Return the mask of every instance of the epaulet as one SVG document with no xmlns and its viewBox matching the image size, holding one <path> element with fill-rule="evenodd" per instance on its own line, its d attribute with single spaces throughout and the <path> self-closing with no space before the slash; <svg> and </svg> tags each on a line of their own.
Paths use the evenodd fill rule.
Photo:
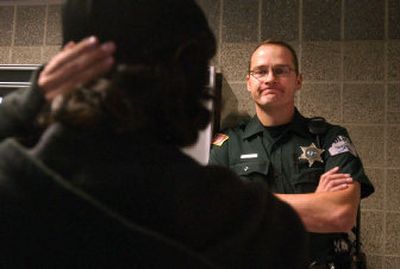
<svg viewBox="0 0 400 269">
<path fill-rule="evenodd" d="M 223 143 L 229 139 L 229 136 L 225 134 L 221 133 L 217 133 L 213 138 L 212 140 L 212 144 L 220 147 L 224 144 Z"/>
<path fill-rule="evenodd" d="M 308 128 L 310 133 L 316 135 L 324 135 L 328 128 L 328 124 L 324 118 L 320 117 L 312 117 L 314 118 L 310 118 L 308 124 Z"/>
</svg>

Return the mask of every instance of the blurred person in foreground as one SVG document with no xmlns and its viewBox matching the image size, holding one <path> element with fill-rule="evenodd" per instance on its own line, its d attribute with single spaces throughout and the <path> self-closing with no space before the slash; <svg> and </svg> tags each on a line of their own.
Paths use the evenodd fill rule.
<svg viewBox="0 0 400 269">
<path fill-rule="evenodd" d="M 0 268 L 37 268 L 44 266 L 52 268 L 197 268 L 177 261 L 169 251 L 176 249 L 198 259 L 199 268 L 304 268 L 307 257 L 305 232 L 302 223 L 292 208 L 272 195 L 262 183 L 244 182 L 231 171 L 217 166 L 203 167 L 181 152 L 180 148 L 195 143 L 199 131 L 207 126 L 211 113 L 203 105 L 210 97 L 205 87 L 208 75 L 208 62 L 214 55 L 216 48 L 215 39 L 200 8 L 191 0 L 122 0 L 115 2 L 103 0 L 71 0 L 66 2 L 63 12 L 63 36 L 66 47 L 38 73 L 38 81 L 33 81 L 33 87 L 22 94 L 8 96 L 0 110 L 4 122 L 0 147 L 0 242 L 1 248 Z M 48 111 L 40 115 L 46 125 L 37 142 L 31 147 L 26 147 L 13 137 L 29 134 L 30 119 L 34 119 L 45 100 L 49 100 Z M 164 248 L 140 247 L 138 231 L 163 242 Z M 68 64 L 83 57 L 92 61 Z M 99 69 L 81 68 L 91 64 Z M 101 74 L 99 79 L 87 81 Z"/>
</svg>

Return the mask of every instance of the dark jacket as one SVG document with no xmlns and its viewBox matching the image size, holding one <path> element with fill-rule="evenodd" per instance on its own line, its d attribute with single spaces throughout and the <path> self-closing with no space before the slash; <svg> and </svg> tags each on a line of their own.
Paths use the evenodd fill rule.
<svg viewBox="0 0 400 269">
<path fill-rule="evenodd" d="M 41 69 L 33 74 L 33 82 L 31 88 L 22 88 L 11 93 L 4 97 L 0 106 L 0 141 L 11 136 L 20 136 L 27 139 L 27 135 L 32 136 L 37 136 L 39 131 L 37 128 L 35 120 L 45 103 L 45 100 L 36 82 L 37 77 Z"/>
<path fill-rule="evenodd" d="M 202 167 L 175 147 L 157 144 L 150 134 L 141 136 L 119 137 L 103 135 L 88 130 L 78 131 L 56 124 L 46 131 L 35 149 L 28 150 L 13 139 L 7 139 L 0 144 L 0 263 L 3 268 L 60 268 L 126 268 L 136 264 L 136 268 L 160 268 L 171 260 L 170 255 L 164 251 L 168 242 L 152 248 L 132 226 L 138 225 L 183 245 L 190 251 L 201 254 L 222 267 L 229 268 L 303 268 L 306 246 L 304 229 L 299 219 L 292 209 L 269 193 L 263 184 L 242 181 L 233 173 L 226 169 L 218 167 Z M 181 263 L 174 268 L 194 268 Z M 151 261 L 150 266 L 144 265 L 146 260 Z M 178 255 L 185 253 L 178 248 Z"/>
</svg>

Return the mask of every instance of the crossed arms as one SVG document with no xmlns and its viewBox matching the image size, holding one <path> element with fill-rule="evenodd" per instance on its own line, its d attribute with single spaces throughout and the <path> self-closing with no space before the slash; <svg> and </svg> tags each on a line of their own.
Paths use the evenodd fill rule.
<svg viewBox="0 0 400 269">
<path fill-rule="evenodd" d="M 303 222 L 306 228 L 310 232 L 324 233 L 339 232 L 348 232 L 355 224 L 357 212 L 360 200 L 360 183 L 352 179 L 349 174 L 339 173 L 337 166 L 321 176 L 318 187 L 314 193 L 296 194 L 275 194 L 277 197 L 291 205 L 299 215 Z"/>
</svg>

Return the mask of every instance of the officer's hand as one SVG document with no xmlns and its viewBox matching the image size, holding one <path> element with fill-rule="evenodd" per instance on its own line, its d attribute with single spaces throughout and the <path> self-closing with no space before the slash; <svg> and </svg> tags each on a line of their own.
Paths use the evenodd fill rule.
<svg viewBox="0 0 400 269">
<path fill-rule="evenodd" d="M 319 184 L 315 192 L 329 192 L 341 190 L 346 189 L 349 185 L 353 183 L 353 180 L 349 174 L 343 173 L 339 173 L 339 167 L 334 167 L 325 173 L 321 175 L 320 179 Z"/>
<path fill-rule="evenodd" d="M 46 100 L 51 101 L 58 95 L 75 89 L 80 86 L 85 84 L 109 71 L 114 63 L 113 54 L 116 48 L 114 42 L 107 42 L 100 45 L 97 38 L 92 36 L 83 40 L 78 43 L 70 42 L 56 55 L 51 59 L 39 75 L 38 84 L 41 89 L 42 90 Z"/>
</svg>

